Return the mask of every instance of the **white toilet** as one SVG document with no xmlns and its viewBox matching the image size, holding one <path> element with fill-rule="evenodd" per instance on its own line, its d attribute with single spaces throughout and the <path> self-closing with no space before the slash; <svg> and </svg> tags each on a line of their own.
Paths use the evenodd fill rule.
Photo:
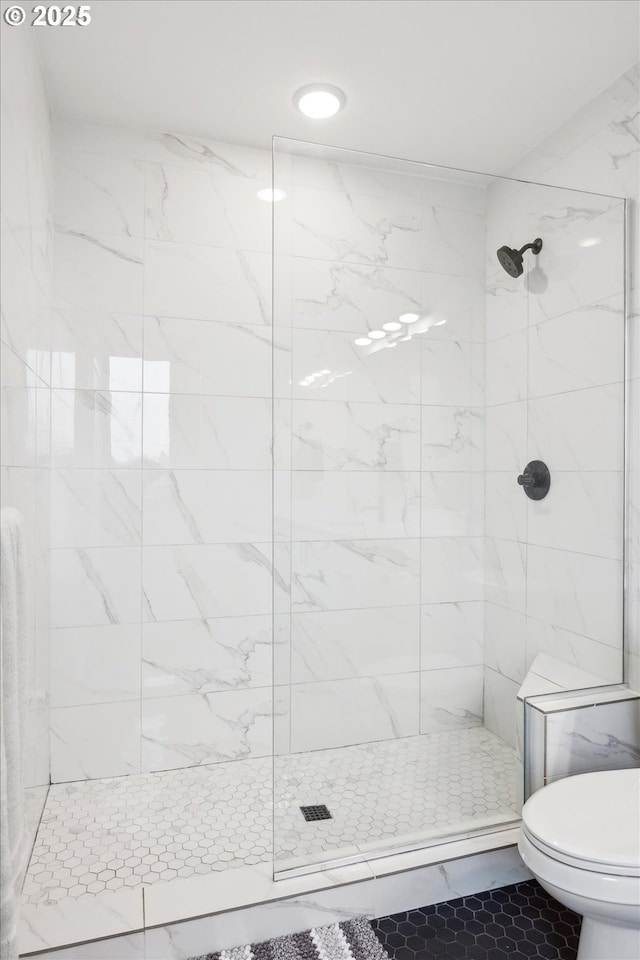
<svg viewBox="0 0 640 960">
<path fill-rule="evenodd" d="M 626 769 L 576 775 L 552 783 L 533 794 L 524 805 L 518 847 L 524 862 L 545 889 L 561 903 L 583 916 L 577 960 L 640 960 L 640 769 Z"/>
</svg>

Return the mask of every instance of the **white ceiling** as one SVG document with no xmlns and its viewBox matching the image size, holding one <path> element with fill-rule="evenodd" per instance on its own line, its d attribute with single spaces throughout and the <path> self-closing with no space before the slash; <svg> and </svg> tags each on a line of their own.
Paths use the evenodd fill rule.
<svg viewBox="0 0 640 960">
<path fill-rule="evenodd" d="M 55 110 L 61 114 L 266 147 L 274 134 L 491 172 L 502 172 L 639 59 L 638 4 L 635 0 L 91 0 L 92 22 L 89 27 L 41 28 L 38 33 Z M 311 121 L 297 114 L 290 98 L 299 87 L 315 81 L 331 82 L 346 91 L 347 105 L 343 113 L 327 121 Z"/>
</svg>

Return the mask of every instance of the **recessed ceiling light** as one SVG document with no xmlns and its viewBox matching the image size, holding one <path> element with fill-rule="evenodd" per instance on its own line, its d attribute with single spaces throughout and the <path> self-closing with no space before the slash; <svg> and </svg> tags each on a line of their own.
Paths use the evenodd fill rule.
<svg viewBox="0 0 640 960">
<path fill-rule="evenodd" d="M 388 322 L 383 325 L 383 330 L 391 332 L 397 331 L 402 329 L 402 324 L 396 321 Z"/>
<path fill-rule="evenodd" d="M 369 332 L 369 337 L 373 340 L 382 339 L 385 337 L 385 333 L 381 330 L 374 330 Z"/>
<path fill-rule="evenodd" d="M 371 344 L 372 340 L 368 337 L 362 337 L 355 339 L 354 343 L 359 346 L 367 346 Z"/>
<path fill-rule="evenodd" d="M 313 119 L 326 119 L 332 117 L 343 108 L 346 101 L 344 93 L 337 87 L 327 84 L 311 84 L 300 89 L 295 93 L 293 101 L 298 110 L 307 117 Z"/>
<path fill-rule="evenodd" d="M 432 323 L 431 326 L 435 326 L 434 327 L 446 324 L 447 322 L 446 318 L 438 320 Z"/>
<path fill-rule="evenodd" d="M 413 313 L 406 313 L 399 316 L 399 321 L 405 324 L 409 324 L 417 322 L 420 318 L 420 315 Z"/>
<path fill-rule="evenodd" d="M 257 197 L 263 201 L 272 203 L 280 201 L 286 198 L 286 192 L 281 189 L 264 188 L 257 191 Z"/>
<path fill-rule="evenodd" d="M 597 237 L 590 237 L 583 240 L 579 241 L 579 246 L 585 248 L 595 246 L 601 243 L 601 238 Z"/>
</svg>

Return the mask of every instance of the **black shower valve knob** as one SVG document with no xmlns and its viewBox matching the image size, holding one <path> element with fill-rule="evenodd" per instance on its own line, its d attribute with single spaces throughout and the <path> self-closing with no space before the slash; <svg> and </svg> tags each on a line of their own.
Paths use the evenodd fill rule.
<svg viewBox="0 0 640 960">
<path fill-rule="evenodd" d="M 549 470 L 547 466 L 543 461 L 535 460 L 528 463 L 521 474 L 517 478 L 517 483 L 523 487 L 524 491 L 529 498 L 535 500 L 539 500 L 544 499 L 549 491 L 551 479 Z"/>
</svg>

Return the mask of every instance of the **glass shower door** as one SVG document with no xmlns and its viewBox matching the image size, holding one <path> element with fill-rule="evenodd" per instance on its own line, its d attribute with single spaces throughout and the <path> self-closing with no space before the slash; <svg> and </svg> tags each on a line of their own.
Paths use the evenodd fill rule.
<svg viewBox="0 0 640 960">
<path fill-rule="evenodd" d="M 500 828 L 518 818 L 516 692 L 534 658 L 552 646 L 560 660 L 583 654 L 612 679 L 619 679 L 621 635 L 614 612 L 621 608 L 623 315 L 617 305 L 623 278 L 623 202 L 276 138 L 274 152 L 274 223 L 274 851 L 276 876 Z M 569 464 L 565 446 L 571 425 L 593 415 L 592 395 L 565 396 L 606 386 L 607 476 L 583 477 L 597 468 L 575 448 Z M 599 600 L 612 609 L 607 635 L 568 616 L 583 573 L 607 579 Z M 516 481 L 528 461 L 540 458 L 551 467 L 553 496 L 534 505 Z M 518 248 L 538 235 L 545 239 L 542 253 L 525 257 L 523 276 L 510 278 L 495 258 L 503 243 Z M 576 538 L 598 489 L 619 512 L 606 531 L 602 525 L 592 540 Z M 582 321 L 585 340 L 575 355 L 573 381 L 566 367 Z M 586 357 L 594 369 L 575 380 Z M 606 381 L 586 386 L 584 376 Z"/>
</svg>

